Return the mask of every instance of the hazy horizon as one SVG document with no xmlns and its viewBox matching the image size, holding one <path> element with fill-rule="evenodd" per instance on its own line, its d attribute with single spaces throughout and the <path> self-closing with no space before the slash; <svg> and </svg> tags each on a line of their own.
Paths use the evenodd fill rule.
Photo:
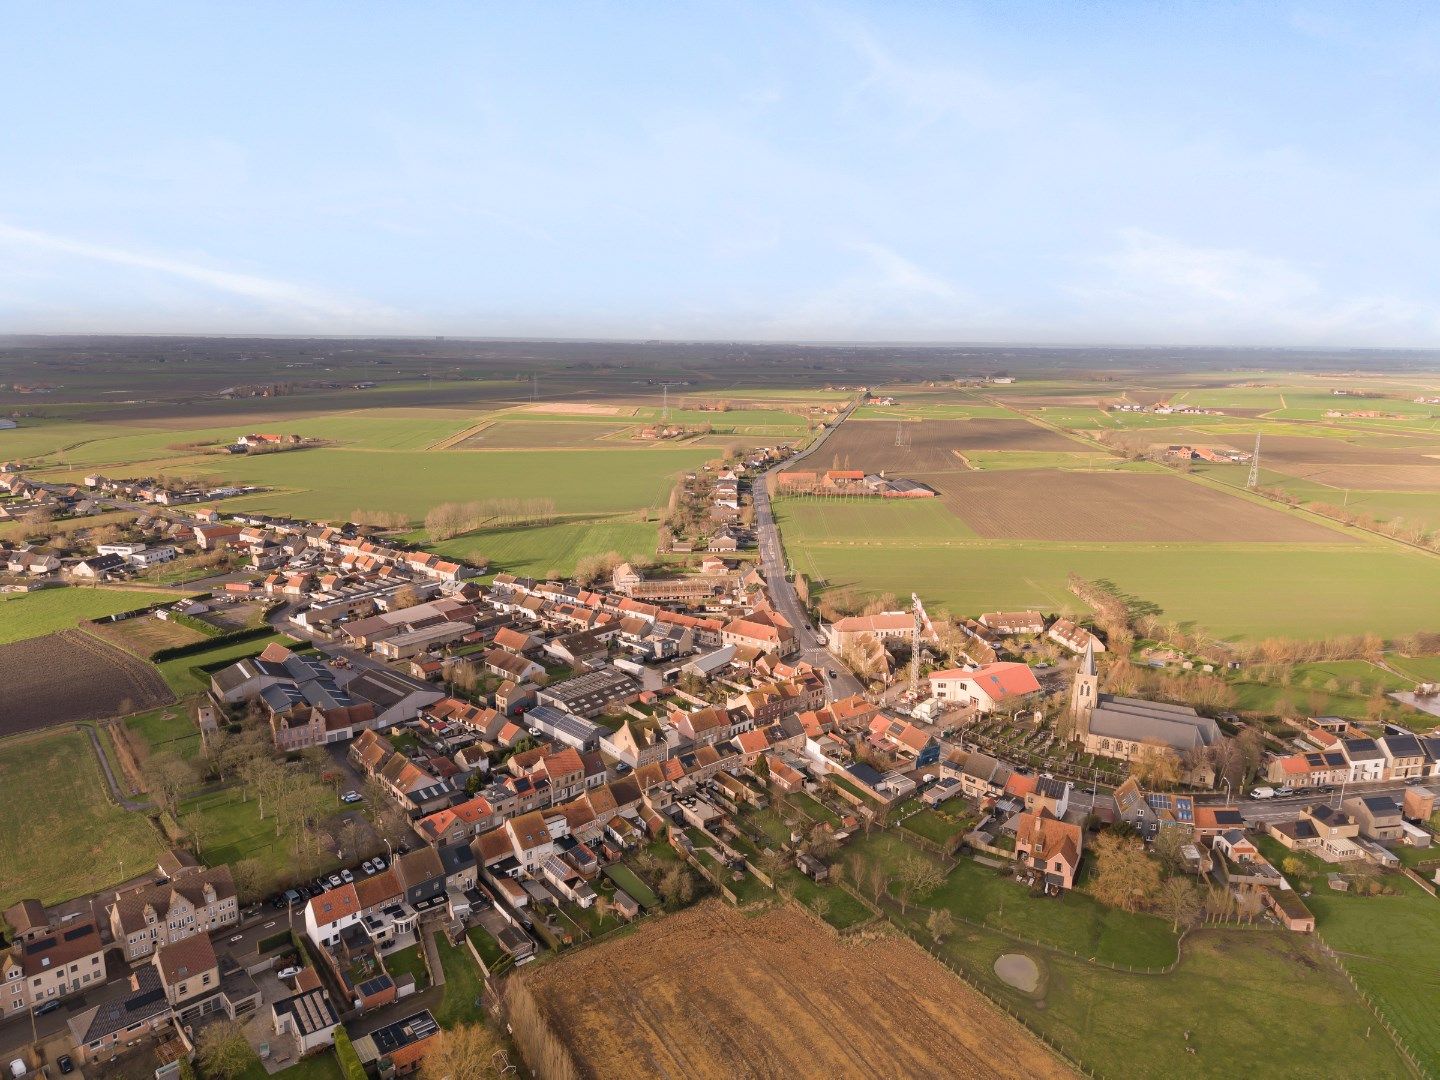
<svg viewBox="0 0 1440 1080">
<path fill-rule="evenodd" d="M 1440 16 L 1402 4 L 1214 5 L 1155 11 L 1127 5 L 945 5 L 692 3 L 642 11 L 625 5 L 565 3 L 525 10 L 430 2 L 393 9 L 263 3 L 230 12 L 142 2 L 122 7 L 56 4 L 6 10 L 0 84 L 13 110 L 0 154 L 0 333 L 631 340 L 1008 347 L 1429 349 L 1440 346 L 1439 254 L 1429 242 L 1438 215 Z"/>
</svg>

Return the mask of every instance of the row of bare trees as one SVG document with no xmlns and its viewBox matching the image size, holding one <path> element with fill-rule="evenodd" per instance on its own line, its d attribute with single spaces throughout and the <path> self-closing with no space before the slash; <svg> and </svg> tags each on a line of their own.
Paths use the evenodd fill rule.
<svg viewBox="0 0 1440 1080">
<path fill-rule="evenodd" d="M 503 526 L 548 524 L 556 519 L 556 505 L 552 498 L 535 497 L 531 498 L 507 498 L 468 502 L 446 502 L 433 507 L 425 516 L 425 527 L 431 541 L 439 541 L 476 530 L 486 525 Z"/>
</svg>

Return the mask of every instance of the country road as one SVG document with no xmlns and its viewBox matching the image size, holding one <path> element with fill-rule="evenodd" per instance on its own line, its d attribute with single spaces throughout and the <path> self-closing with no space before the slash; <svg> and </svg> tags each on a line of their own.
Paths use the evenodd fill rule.
<svg viewBox="0 0 1440 1080">
<path fill-rule="evenodd" d="M 862 693 L 865 688 L 822 643 L 820 638 L 810 627 L 810 622 L 791 581 L 787 577 L 782 539 L 773 515 L 768 488 L 770 475 L 805 459 L 821 447 L 838 425 L 846 420 L 858 405 L 858 401 L 848 406 L 835 423 L 829 427 L 806 449 L 766 471 L 752 485 L 756 532 L 761 558 L 761 567 L 775 607 L 795 628 L 800 648 L 800 658 L 821 671 L 831 700 Z"/>
</svg>

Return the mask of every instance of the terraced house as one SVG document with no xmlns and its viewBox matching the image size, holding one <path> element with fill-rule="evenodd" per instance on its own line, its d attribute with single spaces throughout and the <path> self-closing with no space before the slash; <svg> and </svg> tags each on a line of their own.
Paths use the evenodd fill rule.
<svg viewBox="0 0 1440 1080">
<path fill-rule="evenodd" d="M 229 867 L 211 868 L 185 867 L 163 884 L 147 885 L 116 893 L 108 908 L 110 930 L 115 942 L 123 947 L 126 959 L 132 962 L 147 957 L 163 946 L 176 943 L 198 934 L 208 934 L 239 923 L 239 908 L 235 886 Z"/>
</svg>

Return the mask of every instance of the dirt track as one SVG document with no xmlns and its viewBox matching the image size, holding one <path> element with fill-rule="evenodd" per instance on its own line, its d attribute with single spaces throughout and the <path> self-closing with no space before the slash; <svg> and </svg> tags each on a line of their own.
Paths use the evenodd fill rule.
<svg viewBox="0 0 1440 1080">
<path fill-rule="evenodd" d="M 661 920 L 631 936 L 584 950 L 525 977 L 583 1071 L 597 1078 L 665 1077 L 680 1080 L 799 1077 L 949 1077 L 971 1080 L 1067 1078 L 1076 1075 L 1019 1026 L 911 943 L 889 933 L 864 941 L 842 940 L 797 907 L 786 905 L 757 916 L 743 915 L 717 899 Z"/>
</svg>

